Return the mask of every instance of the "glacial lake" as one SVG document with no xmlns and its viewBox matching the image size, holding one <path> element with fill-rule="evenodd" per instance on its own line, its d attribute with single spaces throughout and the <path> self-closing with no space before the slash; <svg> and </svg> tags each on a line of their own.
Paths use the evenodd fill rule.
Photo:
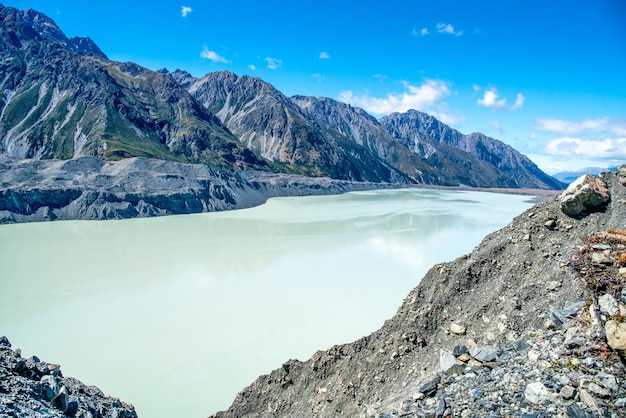
<svg viewBox="0 0 626 418">
<path fill-rule="evenodd" d="M 487 234 L 500 228 L 531 205 L 529 196 L 463 191 L 406 189 L 358 192 L 332 196 L 276 198 L 256 208 L 226 212 L 116 221 L 65 221 L 0 226 L 0 330 L 25 357 L 36 355 L 46 362 L 60 364 L 63 373 L 99 387 L 106 393 L 134 404 L 140 417 L 203 417 L 228 407 L 239 390 L 292 358 L 306 360 L 317 350 L 352 341 L 377 329 L 396 312 L 403 299 L 436 262 L 449 261 L 472 250 Z"/>
</svg>

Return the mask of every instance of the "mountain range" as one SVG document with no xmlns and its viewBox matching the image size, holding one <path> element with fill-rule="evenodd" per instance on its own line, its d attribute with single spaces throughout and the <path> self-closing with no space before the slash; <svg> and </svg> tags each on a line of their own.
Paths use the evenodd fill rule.
<svg viewBox="0 0 626 418">
<path fill-rule="evenodd" d="M 113 160 L 135 157 L 146 157 L 183 163 L 199 163 L 223 170 L 258 170 L 346 180 L 407 184 L 515 188 L 562 189 L 564 184 L 546 174 L 527 158 L 508 145 L 479 133 L 464 135 L 427 114 L 412 110 L 402 114 L 395 113 L 378 120 L 361 109 L 327 98 L 298 96 L 288 97 L 259 78 L 220 71 L 197 78 L 184 71 L 152 71 L 135 64 L 110 61 L 90 38 L 68 38 L 49 17 L 32 10 L 21 11 L 0 5 L 0 150 L 12 158 L 67 159 L 88 155 Z"/>
</svg>

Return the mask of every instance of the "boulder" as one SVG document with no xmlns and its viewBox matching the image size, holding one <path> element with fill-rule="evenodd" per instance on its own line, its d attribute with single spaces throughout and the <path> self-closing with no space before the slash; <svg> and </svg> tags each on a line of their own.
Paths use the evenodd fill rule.
<svg viewBox="0 0 626 418">
<path fill-rule="evenodd" d="M 605 327 L 607 342 L 610 347 L 618 352 L 622 356 L 626 355 L 626 323 L 619 323 L 613 320 L 606 321 Z"/>
<path fill-rule="evenodd" d="M 589 174 L 585 174 L 572 183 L 560 196 L 560 204 L 562 212 L 571 217 L 576 218 L 582 217 L 591 212 L 598 210 L 609 202 L 610 196 L 606 183 L 600 179 Z"/>
</svg>

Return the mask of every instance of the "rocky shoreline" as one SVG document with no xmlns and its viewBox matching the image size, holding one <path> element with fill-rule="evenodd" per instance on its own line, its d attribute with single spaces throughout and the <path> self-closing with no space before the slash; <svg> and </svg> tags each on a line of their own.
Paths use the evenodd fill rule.
<svg viewBox="0 0 626 418">
<path fill-rule="evenodd" d="M 0 154 L 0 224 L 39 221 L 66 220 L 92 220 L 121 219 L 207 212 L 247 208 L 261 204 L 271 197 L 331 194 L 336 194 L 350 191 L 400 187 L 396 184 L 359 182 L 254 171 L 232 172 L 214 169 L 202 164 L 189 164 L 145 158 L 130 158 L 118 161 L 106 161 L 95 157 L 85 156 L 70 160 L 18 160 Z"/>
<path fill-rule="evenodd" d="M 42 361 L 35 356 L 25 359 L 21 357 L 21 351 L 17 349 L 13 350 L 9 341 L 6 337 L 0 337 L 0 415 L 8 417 L 64 417 L 69 416 L 99 418 L 137 418 L 134 407 L 115 398 L 106 396 L 96 387 L 86 385 L 71 377 L 64 377 L 59 366 Z"/>
<path fill-rule="evenodd" d="M 502 229 L 487 236 L 472 252 L 451 262 L 435 265 L 403 302 L 396 314 L 375 332 L 356 341 L 317 352 L 307 361 L 290 360 L 241 391 L 227 411 L 219 412 L 214 417 L 354 416 L 367 417 L 577 417 L 626 417 L 626 165 L 614 173 L 604 173 L 600 177 L 584 176 L 570 186 L 565 192 L 524 212 Z M 9 416 L 111 416 L 136 417 L 133 407 L 61 374 L 58 366 L 47 364 L 34 357 L 25 361 L 4 337 L 0 341 L 0 412 Z M 266 181 L 278 183 L 283 180 L 269 176 Z"/>
<path fill-rule="evenodd" d="M 500 416 L 545 417 L 626 417 L 626 377 L 624 365 L 626 299 L 622 296 L 626 281 L 626 165 L 614 173 L 605 173 L 599 178 L 585 177 L 561 195 L 528 210 L 502 229 L 489 235 L 469 254 L 451 262 L 435 265 L 404 301 L 395 316 L 387 321 L 381 329 L 352 343 L 317 352 L 307 361 L 290 360 L 269 374 L 262 376 L 238 394 L 230 409 L 214 415 L 218 417 L 353 416 L 368 417 L 495 417 Z"/>
</svg>

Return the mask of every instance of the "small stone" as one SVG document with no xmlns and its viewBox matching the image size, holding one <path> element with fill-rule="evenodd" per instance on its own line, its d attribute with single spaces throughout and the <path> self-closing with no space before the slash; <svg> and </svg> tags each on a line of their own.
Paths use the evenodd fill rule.
<svg viewBox="0 0 626 418">
<path fill-rule="evenodd" d="M 546 290 L 553 291 L 560 287 L 561 285 L 562 284 L 558 281 L 551 281 L 546 284 Z"/>
<path fill-rule="evenodd" d="M 611 257 L 603 253 L 595 252 L 591 254 L 591 262 L 595 264 L 602 265 L 611 265 L 613 264 L 615 260 Z"/>
<path fill-rule="evenodd" d="M 468 348 L 464 345 L 458 345 L 454 347 L 452 353 L 457 357 L 468 353 Z"/>
<path fill-rule="evenodd" d="M 418 392 L 413 395 L 414 402 L 422 399 L 425 397 L 424 393 L 420 392 Z"/>
<path fill-rule="evenodd" d="M 554 399 L 554 394 L 547 389 L 543 383 L 539 382 L 535 382 L 528 384 L 524 392 L 524 397 L 530 402 L 536 405 L 540 404 L 546 401 L 550 402 Z"/>
<path fill-rule="evenodd" d="M 620 398 L 616 400 L 615 405 L 618 408 L 622 408 L 626 407 L 626 398 Z"/>
<path fill-rule="evenodd" d="M 531 362 L 536 363 L 538 360 L 540 356 L 540 355 L 537 351 L 533 350 L 529 350 L 528 354 L 528 358 Z"/>
<path fill-rule="evenodd" d="M 465 364 L 456 359 L 456 357 L 449 351 L 441 349 L 440 352 L 440 369 L 445 375 L 461 374 L 465 368 Z"/>
<path fill-rule="evenodd" d="M 470 360 L 469 362 L 468 360 L 467 366 L 471 368 L 475 368 L 482 367 L 482 363 L 476 360 Z"/>
<path fill-rule="evenodd" d="M 602 243 L 596 243 L 591 245 L 591 249 L 599 251 L 611 250 L 612 248 L 610 245 Z"/>
<path fill-rule="evenodd" d="M 1 338 L 0 336 L 0 346 L 5 346 L 3 347 L 11 348 L 11 344 L 6 336 L 2 336 Z"/>
<path fill-rule="evenodd" d="M 69 401 L 69 394 L 67 388 L 64 386 L 62 386 L 59 391 L 57 395 L 54 397 L 52 401 L 58 409 L 59 408 L 64 414 L 67 410 Z"/>
<path fill-rule="evenodd" d="M 579 393 L 580 399 L 584 404 L 590 408 L 595 409 L 593 410 L 597 409 L 597 404 L 594 397 L 586 390 L 584 389 L 580 389 Z"/>
<path fill-rule="evenodd" d="M 498 356 L 498 351 L 496 348 L 489 346 L 478 346 L 470 348 L 470 355 L 475 359 L 481 362 L 489 362 L 497 360 Z"/>
<path fill-rule="evenodd" d="M 562 398 L 567 399 L 573 399 L 576 393 L 576 389 L 571 386 L 564 386 L 559 393 Z"/>
<path fill-rule="evenodd" d="M 551 230 L 555 229 L 557 224 L 556 220 L 552 219 L 549 220 L 544 223 L 544 225 L 545 227 Z"/>
<path fill-rule="evenodd" d="M 626 278 L 626 267 L 620 267 L 618 271 L 621 276 Z"/>
<path fill-rule="evenodd" d="M 596 382 L 602 386 L 614 392 L 616 392 L 619 388 L 616 378 L 612 375 L 604 372 L 599 372 L 595 377 Z"/>
<path fill-rule="evenodd" d="M 469 392 L 469 394 L 472 398 L 477 399 L 483 398 L 482 397 L 485 391 L 478 389 L 471 389 Z"/>
<path fill-rule="evenodd" d="M 588 379 L 582 379 L 580 383 L 580 388 L 588 391 L 594 395 L 602 398 L 606 398 L 610 396 L 610 391 L 602 387 L 596 383 Z"/>
<path fill-rule="evenodd" d="M 538 370 L 542 372 L 546 370 L 551 369 L 552 365 L 551 363 L 545 360 L 540 359 L 540 360 L 537 361 L 537 365 L 536 366 Z"/>
<path fill-rule="evenodd" d="M 601 313 L 611 316 L 617 314 L 619 310 L 618 311 L 618 306 L 616 301 L 612 295 L 607 293 L 602 295 L 598 299 L 598 303 Z"/>
<path fill-rule="evenodd" d="M 610 320 L 605 323 L 605 327 L 607 342 L 610 347 L 615 350 L 623 356 L 626 354 L 626 323 L 619 323 L 613 320 Z"/>
<path fill-rule="evenodd" d="M 466 332 L 466 327 L 455 323 L 452 323 L 450 326 L 450 332 L 454 334 L 460 335 L 464 335 Z"/>
<path fill-rule="evenodd" d="M 419 391 L 427 396 L 430 396 L 435 393 L 437 389 L 437 385 L 439 384 L 440 380 L 441 379 L 437 376 L 424 383 L 419 389 Z"/>
<path fill-rule="evenodd" d="M 587 415 L 584 411 L 578 404 L 574 403 L 566 407 L 566 411 L 567 415 L 568 418 L 587 418 Z"/>
<path fill-rule="evenodd" d="M 469 354 L 466 353 L 459 356 L 458 355 L 458 360 L 462 362 L 467 363 L 471 358 Z"/>
</svg>

